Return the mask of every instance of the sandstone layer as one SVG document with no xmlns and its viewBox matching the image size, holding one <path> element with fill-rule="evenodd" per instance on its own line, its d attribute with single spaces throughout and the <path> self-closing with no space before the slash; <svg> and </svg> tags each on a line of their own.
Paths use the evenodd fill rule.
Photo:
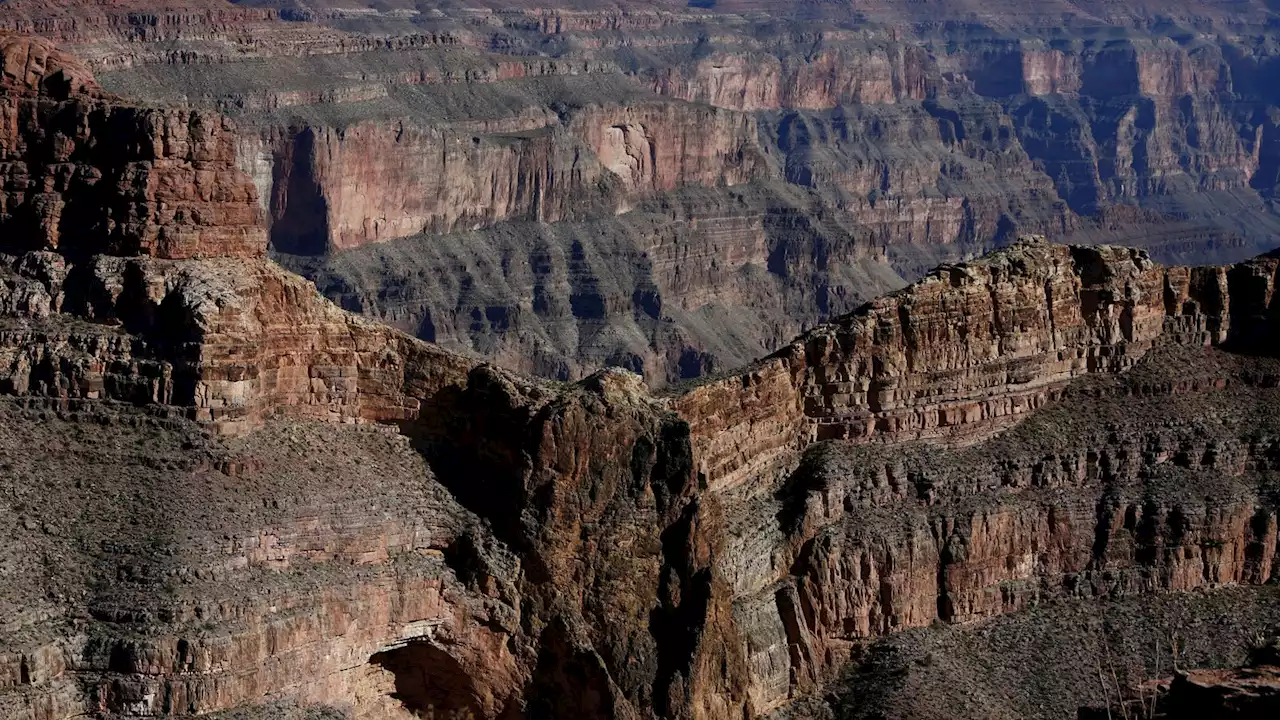
<svg viewBox="0 0 1280 720">
<path fill-rule="evenodd" d="M 264 240 L 254 188 L 236 168 L 234 129 L 227 119 L 208 112 L 135 107 L 102 93 L 85 68 L 44 41 L 24 36 L 0 35 L 4 70 L 3 107 L 4 138 L 0 145 L 0 171 L 4 175 L 0 209 L 0 230 L 5 236 L 0 248 L 10 251 L 59 249 L 71 253 L 111 252 L 169 258 L 209 256 L 262 257 Z"/>
<path fill-rule="evenodd" d="M 1269 359 L 1229 354 L 1216 345 L 1267 352 L 1275 260 L 1193 270 L 1159 268 L 1135 250 L 1057 246 L 1030 240 L 977 263 L 947 269 L 832 326 L 819 328 L 751 371 L 658 401 L 635 376 L 617 370 L 555 389 L 474 364 L 326 306 L 314 290 L 259 261 L 95 257 L 94 272 L 173 289 L 147 317 L 145 294 L 121 290 L 116 302 L 82 307 L 51 282 L 61 255 L 34 252 L 13 261 L 6 347 L 39 350 L 70 379 L 76 343 L 148 349 L 150 337 L 184 337 L 199 374 L 197 398 L 106 375 L 96 396 L 75 380 L 6 385 L 10 457 L 33 431 L 67 444 L 64 452 L 28 454 L 5 472 L 14 489 L 15 545 L 70 559 L 58 569 L 16 560 L 13 606 L 46 609 L 9 620 L 6 710 L 17 717 L 60 718 L 87 711 L 142 716 L 292 703 L 369 718 L 440 709 L 488 717 L 560 715 L 569 696 L 574 716 L 743 717 L 784 708 L 835 678 L 869 643 L 908 629 L 1001 616 L 1065 598 L 1119 598 L 1266 582 L 1274 576 L 1277 547 L 1268 413 L 1280 369 Z M 831 422 L 826 382 L 878 382 L 846 407 L 884 420 Z M 177 378 L 186 368 L 162 354 L 108 362 Z M 34 501 L 28 479 L 53 473 L 65 484 L 56 507 Z M 226 494 L 233 486 L 258 489 L 211 513 L 187 493 Z M 63 518 L 99 488 L 114 501 L 71 526 Z M 921 351 L 902 329 L 956 328 Z M 246 379 L 222 377 L 237 357 L 259 373 Z M 70 327 L 77 339 L 50 351 L 44 338 Z M 333 483 L 332 452 L 343 452 L 348 481 Z M 116 453 L 120 481 L 97 470 L 104 454 Z M 325 422 L 388 422 L 388 432 Z M 212 438 L 186 417 L 224 432 L 240 439 Z M 218 413 L 233 387 L 243 405 Z M 141 489 L 125 492 L 110 483 L 141 478 Z M 153 455 L 130 455 L 148 432 Z M 114 323 L 110 308 L 141 308 Z M 427 488 L 433 500 L 395 500 Z M 204 304 L 211 315 L 170 312 Z"/>
</svg>

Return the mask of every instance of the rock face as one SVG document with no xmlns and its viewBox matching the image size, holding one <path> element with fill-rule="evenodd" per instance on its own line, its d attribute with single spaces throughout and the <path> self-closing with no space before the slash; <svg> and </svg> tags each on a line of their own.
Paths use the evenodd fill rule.
<svg viewBox="0 0 1280 720">
<path fill-rule="evenodd" d="M 964 266 L 942 269 L 906 290 L 870 304 L 834 326 L 819 328 L 743 375 L 708 384 L 670 401 L 689 423 L 701 481 L 727 505 L 731 561 L 723 567 L 735 592 L 735 611 L 748 648 L 749 693 L 758 709 L 812 690 L 844 665 L 865 639 L 939 621 L 964 622 L 1014 611 L 1057 597 L 1122 597 L 1155 589 L 1184 590 L 1207 585 L 1268 582 L 1276 562 L 1276 514 L 1268 498 L 1270 430 L 1252 431 L 1257 413 L 1265 413 L 1273 369 L 1203 349 L 1218 344 L 1265 351 L 1270 345 L 1270 296 L 1277 265 L 1271 258 L 1227 268 L 1161 269 L 1133 251 L 1110 248 L 1068 248 L 1031 242 Z M 1241 407 L 1204 426 L 1190 419 L 1235 403 Z M 939 443 L 973 447 L 949 452 L 930 448 Z M 1211 475 L 1223 486 L 1206 491 Z M 1121 381 L 1097 379 L 1122 371 Z"/>
<path fill-rule="evenodd" d="M 368 124 L 342 130 L 308 128 L 258 149 L 270 173 L 262 184 L 271 194 L 272 241 L 279 250 L 296 254 L 321 255 L 425 231 L 442 232 L 474 228 L 509 218 L 524 218 L 545 223 L 562 219 L 571 211 L 568 197 L 595 194 L 606 203 L 605 177 L 599 168 L 576 168 L 562 159 L 573 156 L 573 144 L 545 127 L 519 128 L 527 135 L 494 138 L 401 126 L 389 127 Z"/>
<path fill-rule="evenodd" d="M 1176 674 L 1163 703 L 1171 717 L 1213 716 L 1228 718 L 1256 717 L 1273 713 L 1280 709 L 1280 668 L 1273 644 L 1266 656 L 1254 659 L 1250 666 L 1236 670 L 1199 670 Z"/>
<path fill-rule="evenodd" d="M 242 147 L 249 159 L 262 158 L 259 185 L 269 192 L 272 241 L 276 249 L 295 254 L 321 255 L 415 234 L 473 230 L 511 219 L 551 222 L 603 212 L 618 212 L 644 197 L 683 186 L 737 185 L 753 178 L 762 159 L 755 143 L 756 127 L 749 117 L 702 108 L 656 105 L 649 107 L 586 107 L 575 112 L 565 128 L 555 119 L 537 115 L 476 130 L 367 123 L 349 128 L 306 128 L 299 131 L 277 130 L 266 141 Z"/>
<path fill-rule="evenodd" d="M 90 70 L 74 57 L 57 49 L 52 42 L 36 36 L 4 32 L 0 37 L 0 55 L 3 59 L 3 85 L 7 91 L 34 91 L 41 94 L 66 96 L 75 92 L 91 92 L 99 90 Z"/>
<path fill-rule="evenodd" d="M 779 57 L 764 53 L 752 55 L 718 54 L 697 61 L 687 68 L 678 67 L 658 68 L 652 81 L 654 91 L 661 95 L 746 111 L 787 109 L 826 109 L 848 104 L 891 104 L 906 100 L 924 100 L 936 91 L 934 74 L 929 66 L 934 60 L 920 48 L 894 44 L 887 46 L 868 48 L 863 52 L 820 52 L 807 57 Z"/>
<path fill-rule="evenodd" d="M 253 186 L 236 170 L 234 128 L 226 119 L 205 112 L 132 107 L 101 93 L 83 66 L 51 48 L 48 43 L 0 35 L 4 66 L 3 121 L 6 131 L 0 149 L 0 162 L 4 175 L 0 225 L 6 237 L 2 247 L 7 251 L 57 249 L 72 253 L 108 252 L 170 258 L 210 256 L 262 257 L 264 239 Z"/>
<path fill-rule="evenodd" d="M 709 447 L 726 445 L 703 454 L 709 481 L 736 485 L 741 463 L 756 453 L 738 453 L 733 436 L 766 427 L 772 445 L 836 438 L 857 441 L 941 440 L 949 444 L 966 444 L 994 433 L 1056 398 L 1071 379 L 1090 373 L 1125 371 L 1155 344 L 1212 345 L 1226 342 L 1267 343 L 1267 323 L 1277 261 L 1266 257 L 1228 268 L 1160 268 L 1139 251 L 1109 247 L 1058 246 L 1032 238 L 972 263 L 940 268 L 908 288 L 870 303 L 832 325 L 820 326 L 753 368 L 744 383 L 737 377 L 699 387 L 673 402 L 693 418 L 695 436 L 704 435 Z M 760 388 L 786 388 L 792 390 L 769 390 L 770 417 L 746 415 L 738 425 L 725 423 L 724 408 L 757 406 Z M 706 414 L 707 432 L 699 433 L 699 415 Z"/>
<path fill-rule="evenodd" d="M 171 406 L 186 415 L 234 433 L 250 428 L 285 405 L 297 416 L 349 421 L 397 421 L 418 413 L 418 398 L 432 394 L 432 388 L 465 376 L 466 362 L 412 342 L 386 328 L 351 316 L 326 303 L 306 281 L 260 261 L 217 259 L 194 264 L 138 258 L 98 257 L 74 264 L 51 252 L 34 252 L 19 256 L 4 256 L 6 274 L 0 301 L 8 311 L 5 348 L 0 353 L 4 387 L 11 393 L 47 399 L 58 406 L 81 400 L 106 400 Z"/>
</svg>

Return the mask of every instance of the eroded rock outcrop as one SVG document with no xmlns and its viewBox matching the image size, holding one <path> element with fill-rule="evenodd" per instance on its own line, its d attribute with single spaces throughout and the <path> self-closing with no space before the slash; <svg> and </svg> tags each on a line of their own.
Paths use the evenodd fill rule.
<svg viewBox="0 0 1280 720">
<path fill-rule="evenodd" d="M 658 94 L 737 110 L 804 109 L 825 109 L 848 104 L 880 104 L 925 99 L 936 82 L 936 74 L 930 71 L 931 58 L 920 48 L 895 43 L 851 52 L 818 52 L 806 57 L 793 56 L 716 54 L 685 67 L 676 66 L 657 70 L 651 84 Z"/>
<path fill-rule="evenodd" d="M 760 362 L 747 376 L 710 383 L 672 401 L 675 407 L 685 409 L 704 448 L 701 456 L 710 483 L 732 485 L 742 479 L 741 463 L 756 453 L 738 451 L 734 435 L 773 436 L 768 446 L 801 446 L 813 440 L 834 438 L 896 442 L 928 438 L 961 445 L 987 436 L 1054 400 L 1071 379 L 1091 373 L 1125 371 L 1155 344 L 1213 345 L 1239 338 L 1243 344 L 1269 344 L 1270 299 L 1275 283 L 1276 259 L 1263 258 L 1228 268 L 1161 268 L 1140 251 L 1109 247 L 1067 247 L 1032 239 L 969 264 L 942 267 L 910 287 L 873 302 L 833 324 L 818 327 L 775 355 Z M 756 377 L 783 388 L 790 377 L 791 402 L 770 402 L 768 415 L 724 424 L 725 408 L 755 407 Z"/>
<path fill-rule="evenodd" d="M 60 255 L 33 252 L 22 256 L 5 256 L 6 276 L 0 292 L 10 320 L 0 366 L 7 392 L 46 399 L 57 404 L 97 399 L 166 406 L 232 433 L 244 430 L 285 407 L 296 416 L 352 421 L 396 421 L 417 415 L 420 399 L 465 376 L 466 361 L 408 340 L 382 326 L 350 316 L 324 301 L 309 283 L 261 261 L 215 259 L 194 263 L 100 256 L 82 263 L 69 263 Z"/>
<path fill-rule="evenodd" d="M 761 174 L 762 159 L 752 118 L 745 115 L 679 104 L 650 103 L 638 106 L 583 107 L 572 111 L 565 123 L 549 112 L 531 112 L 508 121 L 429 126 L 409 120 L 393 123 L 364 123 L 348 128 L 313 127 L 268 129 L 266 139 L 243 142 L 244 163 L 265 195 L 274 247 L 283 253 L 322 255 L 421 233 L 437 234 L 481 229 L 505 220 L 548 222 L 620 213 L 646 197 L 685 186 L 723 186 L 741 184 Z"/>
<path fill-rule="evenodd" d="M 1230 584 L 1263 584 L 1273 578 L 1277 548 L 1275 513 L 1268 494 L 1273 434 L 1252 424 L 1269 401 L 1275 368 L 1208 349 L 1219 345 L 1263 353 L 1272 352 L 1271 299 L 1277 263 L 1268 257 L 1229 268 L 1160 268 L 1135 251 L 1115 248 L 1070 248 L 1029 241 L 968 265 L 943 268 L 908 289 L 869 304 L 831 327 L 820 327 L 744 374 L 705 385 L 669 401 L 689 422 L 701 477 L 728 508 L 732 561 L 723 568 L 735 592 L 738 623 L 747 637 L 750 695 L 757 707 L 770 707 L 820 686 L 869 638 L 935 622 L 964 622 L 1014 611 L 1054 597 L 1111 597 Z M 1206 407 L 1238 409 L 1196 426 Z M 918 440 L 970 450 L 918 450 Z"/>
<path fill-rule="evenodd" d="M 549 310 L 599 290 L 563 286 L 537 311 L 522 306 L 522 287 L 497 285 L 492 297 L 476 297 L 472 264 L 451 261 L 442 272 L 397 277 L 395 268 L 355 267 L 329 294 L 361 295 L 360 310 L 456 350 L 473 350 L 518 371 L 578 379 L 605 363 L 641 370 L 655 384 L 733 366 L 896 285 L 864 271 L 868 255 L 885 258 L 889 270 L 910 281 L 940 263 L 974 256 L 1031 232 L 1062 240 L 1144 246 L 1163 263 L 1228 263 L 1265 251 L 1280 228 L 1269 206 L 1277 174 L 1273 34 L 1259 8 L 1233 10 L 1228 22 L 1217 7 L 1180 3 L 1155 14 L 1072 4 L 985 7 L 980 19 L 950 2 L 908 7 L 879 3 L 839 17 L 840 3 L 659 3 L 637 8 L 590 1 L 576 8 L 482 7 L 424 9 L 397 4 L 361 9 L 328 3 L 257 6 L 219 2 L 161 4 L 10 2 L 0 24 L 42 30 L 84 56 L 111 90 L 138 100 L 230 112 L 235 117 L 241 165 L 253 177 L 274 246 L 281 254 L 306 256 L 289 266 L 326 283 L 318 262 L 377 242 L 401 245 L 387 254 L 421 255 L 422 238 L 440 238 L 469 257 L 510 260 L 499 237 L 516 224 L 538 223 L 540 232 L 601 236 L 609 265 L 644 274 L 648 212 L 659 207 L 681 222 L 714 227 L 730 249 L 758 242 L 756 223 L 722 224 L 723 218 L 777 214 L 772 208 L 740 207 L 726 195 L 693 208 L 683 195 L 709 187 L 750 187 L 750 196 L 786 195 L 784 222 L 806 238 L 771 253 L 754 278 L 719 272 L 712 297 L 741 295 L 756 317 L 722 335 L 728 303 L 705 302 L 671 332 L 653 332 L 635 313 L 615 312 L 596 330 Z M 814 265 L 813 297 L 789 288 Z M 626 287 L 608 302 L 619 311 L 636 288 Z M 425 313 L 417 297 L 449 295 Z M 713 270 L 737 261 L 726 254 L 707 258 Z M 489 322 L 485 316 L 513 317 L 518 308 L 528 322 Z"/>
<path fill-rule="evenodd" d="M 1232 670 L 1209 669 L 1178 673 L 1174 678 L 1163 701 L 1162 709 L 1172 718 L 1186 718 L 1209 715 L 1225 718 L 1243 718 L 1264 716 L 1280 711 L 1280 666 L 1273 647 L 1246 667 Z"/>
<path fill-rule="evenodd" d="M 97 252 L 149 255 L 162 258 L 263 256 L 265 243 L 254 188 L 235 168 L 235 135 L 227 119 L 200 111 L 139 108 L 102 93 L 83 66 L 51 48 L 46 42 L 7 35 L 0 39 L 5 69 L 2 103 L 5 132 L 0 150 L 3 185 L 0 219 L 4 251 L 57 249 L 81 255 Z"/>
</svg>

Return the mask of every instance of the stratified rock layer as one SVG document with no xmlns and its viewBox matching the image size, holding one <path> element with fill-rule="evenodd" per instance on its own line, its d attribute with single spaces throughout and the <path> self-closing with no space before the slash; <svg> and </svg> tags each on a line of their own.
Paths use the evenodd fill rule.
<svg viewBox="0 0 1280 720">
<path fill-rule="evenodd" d="M 703 471 L 712 484 L 736 485 L 745 465 L 760 452 L 739 450 L 743 443 L 796 447 L 822 439 L 893 442 L 928 439 L 963 445 L 988 436 L 1054 399 L 1071 379 L 1090 373 L 1124 371 L 1156 344 L 1210 346 L 1237 339 L 1246 345 L 1266 341 L 1277 260 L 1265 257 L 1228 268 L 1161 268 L 1140 251 L 1110 247 L 1068 247 L 1030 239 L 972 263 L 942 267 L 906 289 L 872 302 L 833 324 L 819 327 L 752 368 L 747 376 L 710 383 L 671 401 L 689 418 L 705 446 Z M 764 415 L 738 414 L 737 408 L 759 407 Z M 758 401 L 763 388 L 770 388 L 768 402 Z"/>
<path fill-rule="evenodd" d="M 0 34 L 5 79 L 0 88 L 0 110 L 5 132 L 0 144 L 0 174 L 4 175 L 0 203 L 0 248 L 6 251 L 56 249 L 75 254 L 102 252 L 170 258 L 211 257 L 262 257 L 265 240 L 254 188 L 236 168 L 234 128 L 227 119 L 207 112 L 134 107 L 101 93 L 84 67 L 40 40 Z"/>
<path fill-rule="evenodd" d="M 253 179 L 272 245 L 284 264 L 316 281 L 335 302 L 457 351 L 475 352 L 512 370 L 576 380 L 607 364 L 640 371 L 653 386 L 725 370 L 777 349 L 815 322 L 827 322 L 945 262 L 971 258 L 1031 232 L 1066 242 L 1132 244 L 1166 265 L 1232 263 L 1270 249 L 1280 227 L 1272 207 L 1277 177 L 1274 21 L 1260 3 L 1143 5 L 1060 2 L 968 8 L 961 3 L 781 3 L 575 2 L 572 8 L 532 8 L 516 1 L 424 9 L 403 2 L 358 9 L 340 4 L 235 3 L 214 0 L 141 7 L 134 3 L 7 3 L 0 26 L 43 32 L 85 58 L 107 88 L 138 101 L 226 112 L 235 117 L 239 164 Z M 649 270 L 657 217 L 668 221 L 656 240 L 690 248 L 709 290 L 691 297 Z M 531 234 L 557 241 L 513 252 L 509 238 Z M 612 273 L 560 271 L 561 252 L 577 266 L 599 264 Z M 525 277 L 555 274 L 534 297 Z M 494 267 L 502 278 L 479 280 Z"/>
</svg>

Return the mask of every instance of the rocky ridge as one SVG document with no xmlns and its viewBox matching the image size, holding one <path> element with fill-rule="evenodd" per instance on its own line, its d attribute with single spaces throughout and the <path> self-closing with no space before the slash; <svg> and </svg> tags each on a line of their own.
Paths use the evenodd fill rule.
<svg viewBox="0 0 1280 720">
<path fill-rule="evenodd" d="M 83 65 L 53 48 L 49 42 L 24 36 L 2 35 L 0 41 L 4 70 L 4 122 L 7 129 L 0 152 L 4 178 L 0 225 L 6 237 L 0 250 L 61 249 L 68 253 L 111 252 L 169 258 L 208 256 L 262 257 L 265 238 L 253 188 L 235 168 L 234 126 L 216 114 L 184 110 L 162 110 L 132 106 L 102 92 Z"/>
</svg>

